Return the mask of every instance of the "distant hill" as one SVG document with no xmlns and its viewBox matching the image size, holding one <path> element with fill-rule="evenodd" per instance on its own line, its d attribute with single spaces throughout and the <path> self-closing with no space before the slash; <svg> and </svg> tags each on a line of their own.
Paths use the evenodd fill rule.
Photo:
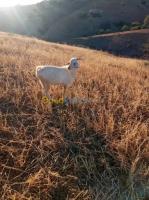
<svg viewBox="0 0 149 200">
<path fill-rule="evenodd" d="M 129 31 L 123 32 L 113 33 L 98 35 L 87 37 L 77 38 L 70 42 L 81 45 L 81 46 L 88 47 L 95 49 L 101 50 L 108 51 L 117 55 L 129 56 L 130 57 L 149 58 L 149 29 L 145 29 L 143 30 Z"/>
<path fill-rule="evenodd" d="M 31 35 L 48 40 L 53 41 L 66 41 L 72 38 L 92 35 L 103 31 L 108 32 L 112 32 L 119 31 L 122 27 L 131 23 L 137 24 L 139 23 L 143 23 L 145 16 L 149 14 L 149 1 L 147 0 L 95 0 L 72 0 L 74 1 L 66 0 L 47 0 L 42 2 L 35 5 L 25 6 L 16 6 L 15 8 L 11 8 L 0 9 L 0 31 L 6 31 L 13 32 L 21 34 Z"/>
</svg>

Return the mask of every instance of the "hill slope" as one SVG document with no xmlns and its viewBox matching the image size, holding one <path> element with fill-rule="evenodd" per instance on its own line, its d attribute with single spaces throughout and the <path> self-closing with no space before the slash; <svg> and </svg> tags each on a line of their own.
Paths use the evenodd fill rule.
<svg viewBox="0 0 149 200">
<path fill-rule="evenodd" d="M 71 40 L 70 39 L 70 43 L 82 45 L 82 46 L 91 48 L 101 50 L 107 51 L 117 55 L 127 56 L 128 57 L 145 58 L 149 58 L 149 29 L 143 29 L 145 30 L 140 30 L 123 32 L 113 33 L 98 35 L 87 37 L 78 38 Z"/>
<path fill-rule="evenodd" d="M 36 199 L 44 199 L 60 200 L 73 199 L 82 200 L 107 199 L 111 200 L 116 199 L 148 199 L 147 193 L 148 161 L 148 132 L 149 126 L 148 115 L 149 63 L 148 61 L 120 58 L 100 52 L 71 46 L 49 43 L 32 38 L 23 37 L 18 35 L 0 33 L 0 45 L 1 89 L 0 98 L 1 120 L 1 132 L 0 137 L 1 161 L 0 170 L 1 174 L 0 187 L 1 200 L 13 199 L 17 200 Z M 66 106 L 61 104 L 59 105 L 44 104 L 41 98 L 41 89 L 35 74 L 35 65 L 48 64 L 62 65 L 67 62 L 73 56 L 77 56 L 82 57 L 76 82 L 68 92 L 69 97 L 83 98 L 93 100 L 89 103 L 81 103 Z M 60 99 L 62 91 L 60 87 L 52 88 L 50 91 L 54 99 Z"/>
<path fill-rule="evenodd" d="M 149 14 L 149 0 L 110 0 L 72 0 L 74 1 L 66 0 L 48 0 L 40 3 L 36 5 L 28 6 L 18 6 L 14 8 L 10 9 L 0 9 L 0 31 L 7 31 L 36 36 L 42 38 L 52 41 L 66 41 L 74 37 L 80 37 L 86 34 L 86 36 L 96 34 L 101 29 L 109 29 L 113 31 L 117 31 L 124 24 L 132 22 L 142 22 L 145 16 Z"/>
</svg>

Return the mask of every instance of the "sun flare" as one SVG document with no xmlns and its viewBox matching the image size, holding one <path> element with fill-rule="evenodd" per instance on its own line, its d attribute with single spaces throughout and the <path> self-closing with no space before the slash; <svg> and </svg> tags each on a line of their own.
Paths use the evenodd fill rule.
<svg viewBox="0 0 149 200">
<path fill-rule="evenodd" d="M 9 7 L 17 5 L 24 5 L 37 3 L 43 0 L 0 0 L 0 7 Z"/>
</svg>

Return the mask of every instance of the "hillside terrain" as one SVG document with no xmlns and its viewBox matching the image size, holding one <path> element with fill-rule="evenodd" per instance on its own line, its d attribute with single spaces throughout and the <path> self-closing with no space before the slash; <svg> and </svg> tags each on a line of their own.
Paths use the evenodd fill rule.
<svg viewBox="0 0 149 200">
<path fill-rule="evenodd" d="M 149 131 L 149 109 L 148 105 L 149 83 L 149 62 L 145 60 L 130 59 L 117 57 L 104 52 L 80 48 L 78 47 L 45 42 L 34 38 L 30 38 L 8 33 L 0 32 L 0 75 L 1 81 L 0 104 L 0 175 L 0 192 L 1 200 L 82 200 L 136 200 L 138 199 L 145 200 L 149 199 L 148 186 L 148 180 L 149 174 L 148 167 L 149 147 L 148 143 Z M 73 56 L 81 57 L 80 66 L 78 73 L 77 80 L 69 90 L 67 96 L 72 97 L 92 99 L 92 102 L 65 105 L 63 104 L 46 104 L 42 101 L 41 88 L 39 83 L 35 75 L 35 66 L 44 64 L 63 65 Z M 56 86 L 49 88 L 53 98 L 57 99 L 61 98 L 63 88 Z"/>
<path fill-rule="evenodd" d="M 13 8 L 0 8 L 0 30 L 2 31 L 13 32 L 21 34 L 25 34 L 45 39 L 51 41 L 66 41 L 71 39 L 75 37 L 79 37 L 93 35 L 98 33 L 102 31 L 107 32 L 114 32 L 119 31 L 132 23 L 134 27 L 132 28 L 140 27 L 139 23 L 143 23 L 144 18 L 149 14 L 149 1 L 147 0 L 94 0 L 72 0 L 74 1 L 66 0 L 46 0 L 42 2 L 35 5 L 25 6 L 17 6 Z"/>
<path fill-rule="evenodd" d="M 106 51 L 110 52 L 114 54 L 129 57 L 144 58 L 149 59 L 149 29 L 145 29 L 143 30 L 139 30 L 122 32 L 105 34 L 92 36 L 88 37 L 76 38 L 72 40 L 70 40 L 70 43 L 87 47 L 94 49 Z"/>
</svg>

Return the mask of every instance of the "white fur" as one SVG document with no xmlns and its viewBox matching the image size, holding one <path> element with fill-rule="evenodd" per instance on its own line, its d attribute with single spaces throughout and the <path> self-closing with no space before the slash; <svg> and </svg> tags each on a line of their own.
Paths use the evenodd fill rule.
<svg viewBox="0 0 149 200">
<path fill-rule="evenodd" d="M 47 66 L 49 65 L 37 66 L 36 69 L 36 76 L 39 80 L 41 85 L 44 90 L 44 94 L 49 97 L 48 92 L 49 87 L 51 84 L 55 85 L 59 84 L 64 86 L 64 96 L 65 98 L 65 94 L 67 87 L 71 86 L 76 78 L 76 74 L 78 67 L 79 69 L 79 65 L 77 59 L 78 58 L 71 58 L 69 65 L 61 66 L 62 67 L 56 66 L 51 66 L 53 65 Z"/>
</svg>

